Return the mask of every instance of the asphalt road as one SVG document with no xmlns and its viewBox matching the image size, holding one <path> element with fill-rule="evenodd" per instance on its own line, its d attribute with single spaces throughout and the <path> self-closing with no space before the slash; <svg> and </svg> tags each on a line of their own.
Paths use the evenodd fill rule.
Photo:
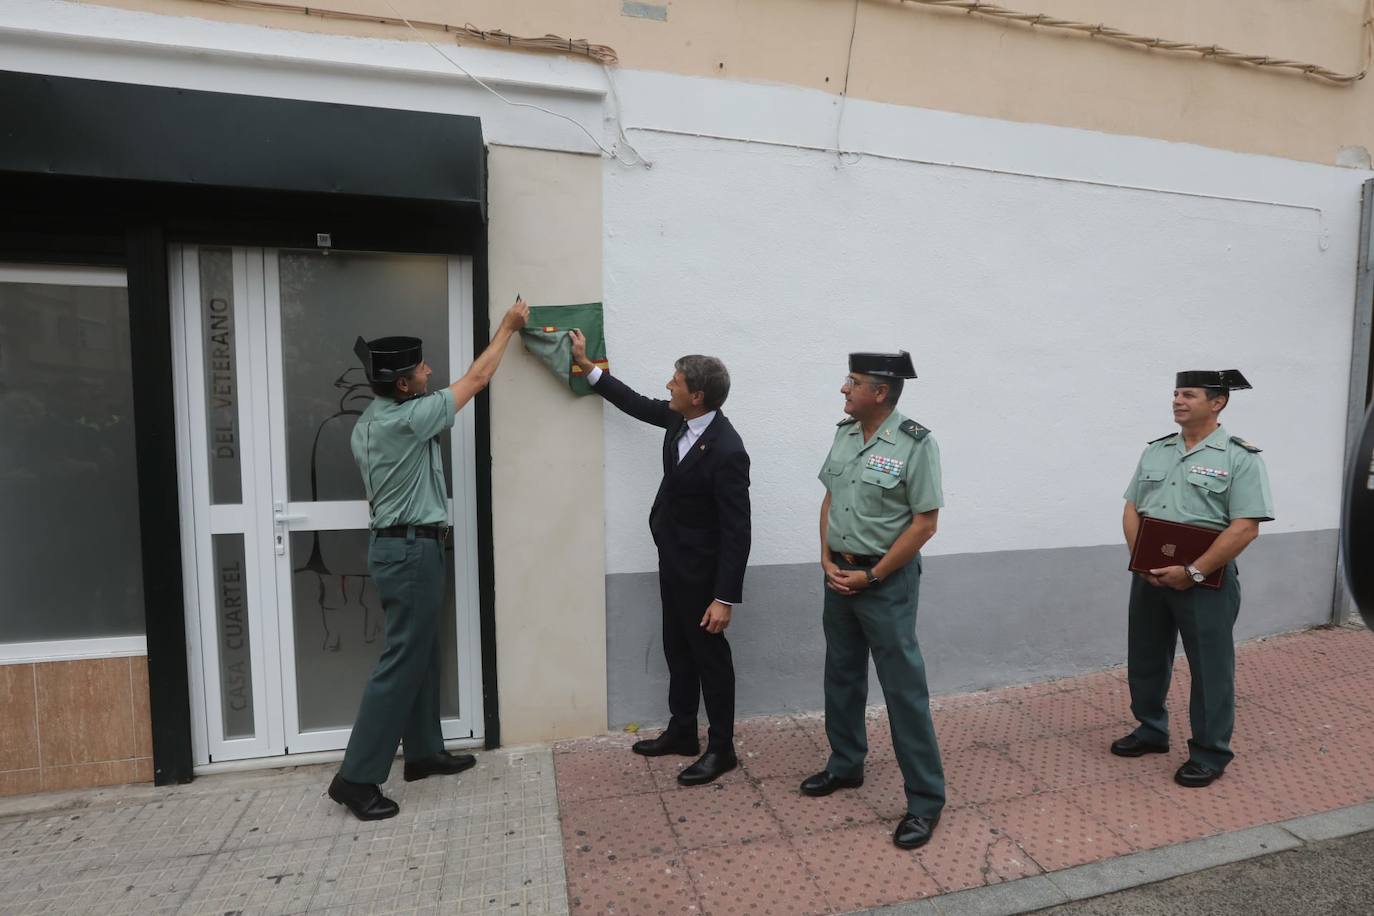
<svg viewBox="0 0 1374 916">
<path fill-rule="evenodd" d="M 1338 839 L 1305 845 L 1294 849 L 1100 897 L 1037 911 L 1040 916 L 1214 916 L 1369 916 L 1374 913 L 1374 831 Z"/>
</svg>

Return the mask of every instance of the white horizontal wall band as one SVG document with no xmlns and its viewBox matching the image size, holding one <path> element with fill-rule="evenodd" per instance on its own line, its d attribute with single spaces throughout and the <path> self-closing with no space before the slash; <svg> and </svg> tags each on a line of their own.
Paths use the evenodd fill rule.
<svg viewBox="0 0 1374 916">
<path fill-rule="evenodd" d="M 143 636 L 101 638 L 13 643 L 0 643 L 0 665 L 23 664 L 143 655 L 147 655 L 147 639 Z"/>
<path fill-rule="evenodd" d="M 0 282 L 88 287 L 117 288 L 127 288 L 127 278 L 124 269 L 74 266 L 61 266 L 0 263 Z"/>
<path fill-rule="evenodd" d="M 5 21 L 0 30 L 0 56 L 9 70 L 140 84 L 481 117 L 486 141 L 572 152 L 595 151 L 590 142 L 575 126 L 537 111 L 510 107 L 474 83 L 422 42 L 354 38 L 159 15 L 47 0 L 7 0 Z M 448 51 L 476 75 L 515 101 L 539 105 L 584 123 L 590 130 L 604 134 L 603 102 L 608 89 L 607 74 L 593 63 L 552 55 L 522 54 L 456 45 Z"/>
</svg>

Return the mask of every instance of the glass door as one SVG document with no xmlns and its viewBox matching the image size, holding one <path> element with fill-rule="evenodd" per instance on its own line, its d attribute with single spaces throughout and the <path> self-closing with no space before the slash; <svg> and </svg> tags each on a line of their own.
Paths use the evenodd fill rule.
<svg viewBox="0 0 1374 916">
<path fill-rule="evenodd" d="M 440 256 L 253 249 L 186 248 L 178 253 L 173 289 L 181 291 L 186 379 L 184 477 L 191 485 L 182 509 L 194 520 L 195 609 L 201 689 L 203 761 L 341 749 L 345 745 L 366 679 L 384 644 L 384 617 L 367 569 L 367 504 L 348 440 L 357 417 L 373 397 L 351 351 L 355 336 L 420 335 L 437 380 L 471 361 L 471 261 Z M 446 739 L 480 738 L 480 636 L 477 611 L 472 413 L 463 412 L 443 450 L 454 531 L 443 631 L 442 717 Z"/>
</svg>

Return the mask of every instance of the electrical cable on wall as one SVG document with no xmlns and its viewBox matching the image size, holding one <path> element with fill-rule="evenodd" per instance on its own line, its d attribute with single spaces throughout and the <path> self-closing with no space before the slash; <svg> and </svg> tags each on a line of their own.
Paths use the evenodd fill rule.
<svg viewBox="0 0 1374 916">
<path fill-rule="evenodd" d="M 503 102 L 512 107 L 531 109 L 558 118 L 574 125 L 604 154 L 627 166 L 642 165 L 647 169 L 653 166 L 630 143 L 620 126 L 618 99 L 608 66 L 603 66 L 616 110 L 614 117 L 622 144 L 634 154 L 634 160 L 623 159 L 618 153 L 618 147 L 607 147 L 582 123 L 571 117 L 531 103 L 521 102 L 510 99 L 472 73 L 440 47 L 427 39 L 395 6 L 390 0 L 383 0 L 392 11 L 417 37 L 471 80 Z"/>
<path fill-rule="evenodd" d="M 1135 34 L 1100 23 L 1094 24 L 1059 18 L 1042 13 L 1031 13 L 1014 10 L 977 0 L 898 0 L 903 4 L 962 11 L 967 14 L 1014 22 L 1031 27 L 1064 30 L 1157 50 L 1200 54 L 1206 60 L 1276 69 L 1284 72 L 1316 77 L 1336 85 L 1349 86 L 1367 76 L 1374 51 L 1374 0 L 1367 0 L 1361 25 L 1362 39 L 1361 69 L 1354 73 L 1342 73 L 1316 64 L 1230 50 L 1219 46 L 1169 40 Z"/>
</svg>

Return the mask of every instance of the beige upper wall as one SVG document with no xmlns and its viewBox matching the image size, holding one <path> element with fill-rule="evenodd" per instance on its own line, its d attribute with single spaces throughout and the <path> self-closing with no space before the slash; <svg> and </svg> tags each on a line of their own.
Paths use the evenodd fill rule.
<svg viewBox="0 0 1374 916">
<path fill-rule="evenodd" d="M 517 342 L 503 361 L 491 387 L 492 487 L 499 704 L 503 743 L 510 744 L 605 732 L 606 690 L 604 453 L 601 398 L 593 396 L 577 398 Z M 533 305 L 601 301 L 601 162 L 592 156 L 492 147 L 489 156 L 489 311 L 493 328 L 518 293 Z"/>
<path fill-rule="evenodd" d="M 1204 61 L 1196 56 L 1154 52 L 885 0 L 859 0 L 848 86 L 852 97 L 1007 119 L 1158 138 L 1332 164 L 1343 146 L 1374 148 L 1374 78 L 1343 88 L 1296 76 Z M 851 0 L 694 0 L 668 3 L 665 23 L 622 15 L 622 0 L 560 0 L 544 3 L 473 0 L 327 0 L 326 7 L 390 17 L 396 8 L 409 17 L 536 35 L 551 33 L 612 45 L 625 67 L 734 79 L 785 83 L 838 93 L 843 83 L 855 6 Z M 1301 60 L 1348 72 L 1360 69 L 1363 0 L 1005 0 L 1009 7 L 1109 25 L 1143 34 Z M 119 7 L 312 31 L 414 38 L 404 27 L 241 9 L 198 0 L 87 0 Z"/>
</svg>

